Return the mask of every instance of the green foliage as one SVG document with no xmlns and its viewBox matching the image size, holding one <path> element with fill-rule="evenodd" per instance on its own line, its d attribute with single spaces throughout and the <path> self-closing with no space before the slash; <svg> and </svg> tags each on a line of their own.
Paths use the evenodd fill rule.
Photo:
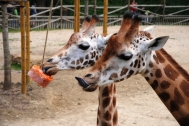
<svg viewBox="0 0 189 126">
<path fill-rule="evenodd" d="M 11 65 L 11 69 L 16 70 L 21 70 L 21 64 L 13 63 Z"/>
</svg>

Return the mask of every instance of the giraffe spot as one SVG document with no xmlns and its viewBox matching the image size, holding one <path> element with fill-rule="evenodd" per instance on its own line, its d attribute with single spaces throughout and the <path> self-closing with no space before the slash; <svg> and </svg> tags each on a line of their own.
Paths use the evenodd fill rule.
<svg viewBox="0 0 189 126">
<path fill-rule="evenodd" d="M 111 113 L 107 110 L 104 114 L 103 116 L 105 120 L 109 121 L 111 118 Z"/>
<path fill-rule="evenodd" d="M 153 77 L 153 73 L 150 73 L 150 76 Z"/>
<path fill-rule="evenodd" d="M 170 103 L 170 110 L 171 112 L 178 111 L 180 107 L 179 106 L 176 102 L 172 100 Z"/>
<path fill-rule="evenodd" d="M 169 100 L 170 98 L 170 94 L 166 92 L 163 92 L 158 95 L 163 102 L 165 102 Z"/>
<path fill-rule="evenodd" d="M 108 78 L 111 80 L 116 79 L 114 78 L 118 78 L 118 77 L 117 73 L 112 73 L 110 77 Z"/>
<path fill-rule="evenodd" d="M 149 72 L 149 70 L 147 69 L 144 74 L 148 74 Z"/>
<path fill-rule="evenodd" d="M 145 66 L 145 63 L 143 61 L 143 66 Z"/>
<path fill-rule="evenodd" d="M 103 90 L 102 95 L 102 97 L 108 97 L 109 95 L 109 89 L 107 85 Z"/>
<path fill-rule="evenodd" d="M 97 117 L 97 126 L 99 125 L 99 119 Z"/>
<path fill-rule="evenodd" d="M 91 59 L 94 58 L 93 52 L 91 52 L 90 51 Z"/>
<path fill-rule="evenodd" d="M 77 66 L 80 62 L 78 59 L 76 62 L 76 64 Z"/>
<path fill-rule="evenodd" d="M 115 84 L 112 85 L 114 85 L 113 89 L 113 93 L 116 94 L 116 88 Z"/>
<path fill-rule="evenodd" d="M 170 65 L 168 64 L 164 69 L 165 75 L 170 79 L 174 81 L 176 80 L 176 79 L 179 75 L 177 71 Z"/>
<path fill-rule="evenodd" d="M 155 59 L 156 64 L 159 64 L 158 59 L 156 55 L 153 55 L 154 61 Z"/>
<path fill-rule="evenodd" d="M 93 54 L 94 58 L 96 56 L 96 52 L 94 50 Z"/>
<path fill-rule="evenodd" d="M 155 74 L 155 75 L 157 78 L 161 78 L 162 76 L 161 70 L 160 69 L 156 69 Z"/>
<path fill-rule="evenodd" d="M 138 68 L 140 68 L 140 61 L 139 59 Z"/>
<path fill-rule="evenodd" d="M 113 97 L 113 107 L 116 107 L 116 97 Z"/>
<path fill-rule="evenodd" d="M 98 106 L 98 116 L 100 116 L 100 108 Z M 99 99 L 99 101 L 100 101 L 100 100 Z"/>
<path fill-rule="evenodd" d="M 144 61 L 143 57 L 142 56 L 141 60 Z"/>
<path fill-rule="evenodd" d="M 116 126 L 118 122 L 118 115 L 117 108 L 113 115 L 113 125 Z"/>
<path fill-rule="evenodd" d="M 151 87 L 155 90 L 158 86 L 158 81 L 156 80 L 155 79 L 151 85 Z"/>
<path fill-rule="evenodd" d="M 177 102 L 180 106 L 184 104 L 184 100 L 177 88 L 175 88 L 174 93 L 174 99 L 176 102 L 176 104 Z"/>
<path fill-rule="evenodd" d="M 157 50 L 156 55 L 160 63 L 164 63 L 165 61 L 165 59 Z"/>
<path fill-rule="evenodd" d="M 163 80 L 160 85 L 162 89 L 166 89 L 169 88 L 170 84 L 168 81 Z"/>
<path fill-rule="evenodd" d="M 72 61 L 71 64 L 75 64 L 75 61 Z"/>
<path fill-rule="evenodd" d="M 76 68 L 77 70 L 81 68 L 81 66 L 77 66 Z"/>
<path fill-rule="evenodd" d="M 109 122 L 105 122 L 103 120 L 101 125 L 104 126 L 111 126 L 107 123 Z"/>
<path fill-rule="evenodd" d="M 138 63 L 138 60 L 135 60 L 134 67 L 135 69 Z"/>
<path fill-rule="evenodd" d="M 133 65 L 133 61 L 130 65 L 131 68 Z"/>
<path fill-rule="evenodd" d="M 85 59 L 89 59 L 89 55 L 87 54 L 85 57 Z"/>
<path fill-rule="evenodd" d="M 103 108 L 106 108 L 110 103 L 111 98 L 110 97 L 106 97 L 103 101 Z"/>
<path fill-rule="evenodd" d="M 149 63 L 149 67 L 152 68 L 154 66 L 151 60 Z"/>
<path fill-rule="evenodd" d="M 86 61 L 82 64 L 85 65 L 89 64 L 88 63 L 88 61 Z"/>
<path fill-rule="evenodd" d="M 90 60 L 89 63 L 92 67 L 95 63 L 93 60 Z"/>
<path fill-rule="evenodd" d="M 96 57 L 96 60 L 98 60 L 99 56 L 98 58 L 98 54 Z"/>
<path fill-rule="evenodd" d="M 83 58 L 80 58 L 80 63 L 83 63 Z"/>
<path fill-rule="evenodd" d="M 65 65 L 68 65 L 68 62 L 65 62 Z"/>
<path fill-rule="evenodd" d="M 183 92 L 186 97 L 189 97 L 189 84 L 186 80 L 182 80 L 181 85 L 180 83 L 180 88 Z"/>
<path fill-rule="evenodd" d="M 121 76 L 125 75 L 127 73 L 128 69 L 125 67 L 123 67 L 121 72 L 120 75 Z"/>
<path fill-rule="evenodd" d="M 189 114 L 185 116 L 180 118 L 179 120 L 178 118 L 178 124 L 179 122 L 180 126 L 188 126 L 189 122 Z"/>
<path fill-rule="evenodd" d="M 128 75 L 127 78 L 128 78 L 135 72 L 132 70 L 130 70 Z"/>
<path fill-rule="evenodd" d="M 145 77 L 146 80 L 149 81 L 149 77 Z"/>
</svg>

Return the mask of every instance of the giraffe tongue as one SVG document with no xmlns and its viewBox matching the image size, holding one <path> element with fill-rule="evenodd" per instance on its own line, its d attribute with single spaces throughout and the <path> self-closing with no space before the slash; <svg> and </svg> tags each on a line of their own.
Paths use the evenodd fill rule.
<svg viewBox="0 0 189 126">
<path fill-rule="evenodd" d="M 79 84 L 79 85 L 85 89 L 87 89 L 92 85 L 90 85 L 83 79 L 79 77 L 75 77 Z"/>
</svg>

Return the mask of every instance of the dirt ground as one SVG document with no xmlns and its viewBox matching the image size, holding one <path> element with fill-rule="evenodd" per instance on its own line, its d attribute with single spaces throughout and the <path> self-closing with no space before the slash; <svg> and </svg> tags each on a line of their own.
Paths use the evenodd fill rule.
<svg viewBox="0 0 189 126">
<path fill-rule="evenodd" d="M 27 95 L 21 95 L 21 71 L 12 71 L 12 81 L 14 84 L 12 89 L 8 91 L 3 91 L 2 89 L 4 77 L 4 71 L 2 70 L 3 62 L 3 48 L 2 35 L 0 35 L 0 102 L 0 126 L 95 126 L 96 122 L 98 101 L 98 90 L 90 93 L 82 91 L 73 76 L 84 75 L 86 70 L 72 71 L 60 71 L 57 75 L 53 76 L 54 80 L 46 88 L 42 88 L 32 81 L 27 87 Z M 137 75 L 117 84 L 117 105 L 119 116 L 119 126 L 178 126 L 179 125 L 145 80 L 141 75 Z M 164 48 L 170 54 L 189 72 L 189 26 L 156 26 L 155 30 L 152 36 L 155 37 L 169 35 L 170 37 Z M 53 30 L 49 32 L 47 47 L 45 57 L 47 58 L 51 56 L 66 43 L 68 39 L 73 32 L 73 30 L 66 30 Z M 46 31 L 31 31 L 31 61 L 41 61 L 44 45 L 46 35 Z M 9 33 L 10 50 L 11 54 L 20 54 L 20 33 Z M 119 26 L 108 27 L 108 33 L 113 33 L 118 32 Z M 102 27 L 96 27 L 96 33 L 102 33 Z M 141 30 L 147 26 L 140 26 Z"/>
</svg>

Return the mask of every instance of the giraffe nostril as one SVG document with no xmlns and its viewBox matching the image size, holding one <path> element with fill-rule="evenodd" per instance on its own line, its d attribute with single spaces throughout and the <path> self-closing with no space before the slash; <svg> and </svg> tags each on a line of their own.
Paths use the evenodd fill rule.
<svg viewBox="0 0 189 126">
<path fill-rule="evenodd" d="M 92 74 L 89 74 L 85 75 L 85 77 L 89 77 L 93 75 Z"/>
<path fill-rule="evenodd" d="M 52 62 L 54 60 L 51 58 L 46 61 L 47 62 Z"/>
</svg>

